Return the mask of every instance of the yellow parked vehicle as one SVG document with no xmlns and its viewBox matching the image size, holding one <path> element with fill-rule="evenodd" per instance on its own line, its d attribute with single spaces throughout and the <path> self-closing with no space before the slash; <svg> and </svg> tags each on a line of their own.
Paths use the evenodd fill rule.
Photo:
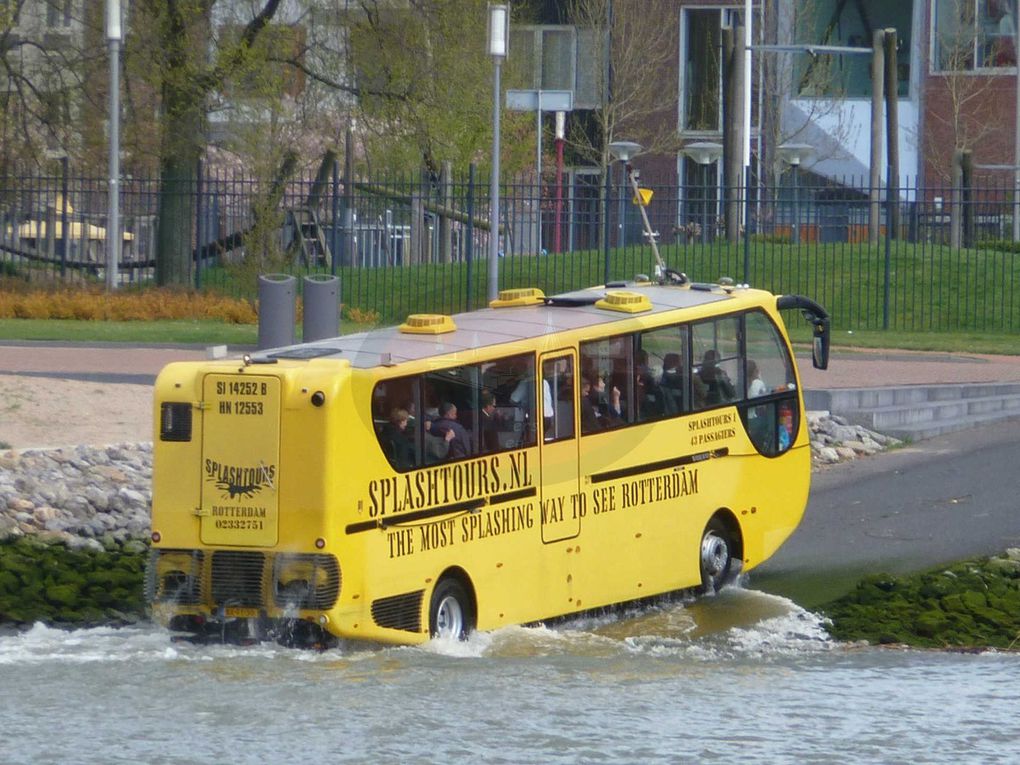
<svg viewBox="0 0 1020 765">
<path fill-rule="evenodd" d="M 263 352 L 239 360 L 175 363 L 164 368 L 155 385 L 152 540 L 146 591 L 157 621 L 197 639 L 268 640 L 298 645 L 328 645 L 338 638 L 408 643 L 548 619 L 691 587 L 712 590 L 767 559 L 797 527 L 807 502 L 811 459 L 800 384 L 780 309 L 797 308 L 813 323 L 815 366 L 827 366 L 829 319 L 823 308 L 804 296 L 777 296 L 741 285 L 692 284 L 674 271 L 663 283 L 633 282 L 546 297 L 536 290 L 507 290 L 485 310 L 451 316 L 416 315 L 400 326 Z"/>
</svg>

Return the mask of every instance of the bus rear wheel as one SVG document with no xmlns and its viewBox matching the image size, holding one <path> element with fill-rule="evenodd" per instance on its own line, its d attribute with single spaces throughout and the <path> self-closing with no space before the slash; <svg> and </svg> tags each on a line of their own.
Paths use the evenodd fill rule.
<svg viewBox="0 0 1020 765">
<path fill-rule="evenodd" d="M 464 585 L 457 579 L 448 577 L 441 580 L 434 589 L 430 604 L 430 633 L 433 638 L 452 640 L 466 640 L 475 625 L 471 599 Z"/>
<path fill-rule="evenodd" d="M 733 570 L 733 543 L 729 531 L 724 523 L 717 518 L 713 518 L 706 527 L 700 544 L 700 567 L 703 590 L 707 593 L 716 593 L 730 580 Z"/>
</svg>

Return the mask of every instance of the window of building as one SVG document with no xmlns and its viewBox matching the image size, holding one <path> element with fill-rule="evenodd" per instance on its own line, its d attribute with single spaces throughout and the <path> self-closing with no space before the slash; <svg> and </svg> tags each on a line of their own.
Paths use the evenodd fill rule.
<svg viewBox="0 0 1020 765">
<path fill-rule="evenodd" d="M 898 95 L 905 96 L 909 93 L 911 36 L 913 21 L 913 0 L 890 2 L 886 0 L 818 0 L 810 3 L 802 3 L 797 6 L 796 42 L 870 49 L 873 44 L 873 30 L 892 28 L 897 30 L 897 61 Z M 803 97 L 817 96 L 863 98 L 871 95 L 871 56 L 866 54 L 820 55 L 814 57 L 804 54 L 796 54 L 795 72 L 797 93 Z"/>
<path fill-rule="evenodd" d="M 934 0 L 932 67 L 936 71 L 966 71 L 1012 67 L 1016 65 L 1016 47 L 1017 33 L 1015 0 Z"/>
</svg>

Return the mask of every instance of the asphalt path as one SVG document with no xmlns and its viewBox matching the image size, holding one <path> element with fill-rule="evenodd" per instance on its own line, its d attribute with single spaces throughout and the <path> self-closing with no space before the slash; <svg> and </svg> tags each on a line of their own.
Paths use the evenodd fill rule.
<svg viewBox="0 0 1020 765">
<path fill-rule="evenodd" d="M 799 529 L 771 559 L 749 574 L 750 587 L 788 596 L 805 607 L 814 607 L 851 589 L 861 576 L 870 573 L 902 574 L 933 568 L 953 561 L 1001 553 L 1008 547 L 1020 547 L 1020 426 L 1015 420 L 948 434 L 867 458 L 830 467 L 814 474 L 809 504 Z"/>
</svg>

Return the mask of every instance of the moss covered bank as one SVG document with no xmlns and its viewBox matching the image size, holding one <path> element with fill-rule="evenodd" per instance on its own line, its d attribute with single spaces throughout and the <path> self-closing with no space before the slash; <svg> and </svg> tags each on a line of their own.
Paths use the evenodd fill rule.
<svg viewBox="0 0 1020 765">
<path fill-rule="evenodd" d="M 949 567 L 910 576 L 875 575 L 862 580 L 852 592 L 819 609 L 831 620 L 830 635 L 839 640 L 933 648 L 1020 648 L 1020 549 L 1012 549 L 1002 556 L 959 563 Z M 108 539 L 104 551 L 75 549 L 37 537 L 29 536 L 0 542 L 0 626 L 19 627 L 41 622 L 56 626 L 77 627 L 130 624 L 146 618 L 144 579 L 147 545 L 136 540 L 120 544 Z"/>
<path fill-rule="evenodd" d="M 62 544 L 48 543 L 36 537 L 27 536 L 0 542 L 0 626 L 14 627 L 42 622 L 52 625 L 74 627 L 130 624 L 145 618 L 146 610 L 143 593 L 144 573 L 148 547 L 142 542 L 109 543 L 103 551 L 73 550 Z"/>
<path fill-rule="evenodd" d="M 985 648 L 1020 649 L 1020 549 L 1011 549 L 1001 556 L 964 562 L 915 575 L 898 577 L 881 574 L 862 579 L 854 591 L 819 609 L 833 621 L 828 631 L 837 640 L 864 641 L 875 644 L 898 644 L 930 648 Z"/>
</svg>

